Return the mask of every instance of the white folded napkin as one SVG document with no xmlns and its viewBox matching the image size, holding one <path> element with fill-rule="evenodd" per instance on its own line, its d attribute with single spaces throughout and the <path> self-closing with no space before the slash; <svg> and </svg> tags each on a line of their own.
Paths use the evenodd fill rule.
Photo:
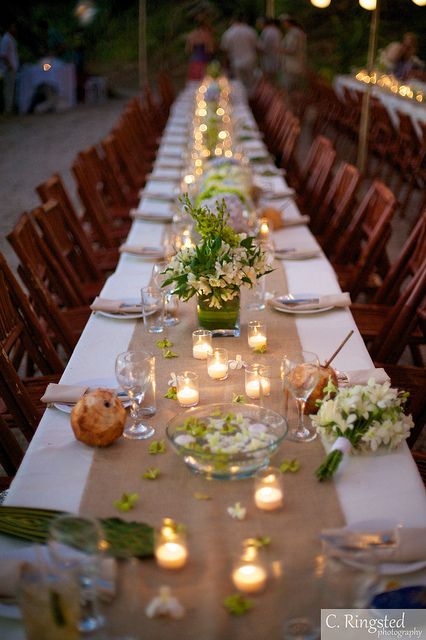
<svg viewBox="0 0 426 640">
<path fill-rule="evenodd" d="M 146 246 L 136 245 L 123 244 L 119 249 L 119 253 L 128 253 L 134 255 L 145 257 L 149 257 L 157 259 L 161 259 L 164 258 L 164 250 L 160 248 Z"/>
<path fill-rule="evenodd" d="M 389 376 L 383 368 L 370 368 L 372 369 L 359 370 L 345 371 L 343 374 L 347 380 L 349 385 L 360 385 L 367 384 L 372 377 L 378 384 L 382 384 L 390 380 Z"/>
<path fill-rule="evenodd" d="M 328 529 L 322 531 L 321 536 L 333 545 L 342 550 L 342 554 L 347 553 L 353 554 L 352 548 L 355 552 L 358 547 L 361 552 L 365 546 L 374 552 L 374 558 L 380 562 L 403 563 L 426 561 L 426 527 L 396 527 L 395 530 L 377 531 L 356 531 L 345 528 L 341 529 Z M 392 541 L 395 537 L 395 546 L 391 543 L 386 547 L 386 540 Z M 367 560 L 370 552 L 366 552 L 365 559 Z M 381 548 L 380 545 L 382 539 L 385 543 Z"/>
<path fill-rule="evenodd" d="M 287 228 L 302 225 L 308 224 L 310 221 L 310 217 L 307 215 L 303 215 L 298 218 L 289 218 L 291 219 L 285 218 L 283 220 L 283 224 L 284 228 Z"/>
<path fill-rule="evenodd" d="M 144 212 L 133 209 L 130 212 L 130 217 L 137 220 L 149 221 L 153 222 L 166 223 L 172 222 L 173 218 L 173 211 L 167 212 L 153 212 Z"/>
<path fill-rule="evenodd" d="M 91 311 L 102 311 L 110 313 L 125 314 L 129 314 L 142 313 L 142 308 L 141 304 L 131 304 L 127 303 L 123 300 L 116 300 L 104 298 L 98 296 L 90 306 Z"/>
<path fill-rule="evenodd" d="M 275 257 L 282 260 L 298 260 L 312 258 L 319 256 L 321 253 L 319 249 L 312 249 L 300 247 L 301 248 L 291 248 L 287 249 L 283 248 L 275 248 Z"/>
<path fill-rule="evenodd" d="M 60 403 L 65 403 L 70 404 L 75 403 L 87 392 L 88 388 L 87 386 L 70 385 L 63 384 L 49 383 L 44 394 L 41 398 L 42 402 L 47 404 Z"/>
<path fill-rule="evenodd" d="M 171 182 L 176 183 L 181 180 L 180 179 L 180 175 L 179 174 L 169 175 L 161 175 L 159 172 L 158 174 L 154 174 L 149 176 L 149 180 L 150 182 L 159 183 L 169 183 Z M 148 196 L 149 192 L 145 192 Z"/>
<path fill-rule="evenodd" d="M 0 555 L 0 599 L 12 602 L 16 599 L 21 573 L 26 564 L 32 564 L 37 565 L 41 561 L 48 567 L 51 563 L 47 547 L 39 545 L 38 549 L 34 546 L 20 548 L 7 551 L 2 551 Z M 114 597 L 116 590 L 116 582 L 117 564 L 115 558 L 105 557 L 101 559 L 99 567 L 99 577 L 97 583 L 99 596 L 105 601 L 109 601 Z"/>
<path fill-rule="evenodd" d="M 156 161 L 156 168 L 159 167 L 166 169 L 181 169 L 183 165 L 183 160 L 178 158 L 163 157 L 159 156 Z"/>
<path fill-rule="evenodd" d="M 301 311 L 325 308 L 326 307 L 346 307 L 351 304 L 350 295 L 347 291 L 343 293 L 327 295 L 319 295 L 313 302 L 299 303 L 286 302 L 276 297 L 271 302 L 274 307 L 281 307 L 286 310 L 290 309 L 296 311 Z"/>
</svg>

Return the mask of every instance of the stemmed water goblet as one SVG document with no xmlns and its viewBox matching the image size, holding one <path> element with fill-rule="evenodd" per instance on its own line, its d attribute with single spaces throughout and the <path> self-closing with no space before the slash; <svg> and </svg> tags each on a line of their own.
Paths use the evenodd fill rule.
<svg viewBox="0 0 426 640">
<path fill-rule="evenodd" d="M 127 351 L 118 355 L 116 359 L 115 370 L 117 381 L 124 391 L 126 391 L 131 401 L 131 408 L 130 413 L 132 420 L 132 424 L 125 427 L 123 434 L 125 438 L 134 439 L 146 439 L 152 436 L 155 431 L 153 427 L 142 422 L 142 406 L 147 388 L 151 381 L 152 371 L 152 359 L 154 356 L 148 355 L 144 352 L 131 351 Z"/>
<path fill-rule="evenodd" d="M 295 399 L 297 404 L 298 412 L 298 422 L 297 426 L 289 431 L 288 439 L 299 442 L 308 442 L 314 440 L 316 436 L 316 432 L 305 424 L 304 419 L 304 413 L 305 405 L 307 400 L 319 381 L 319 363 L 317 355 L 308 351 L 296 350 L 294 351 L 289 351 L 284 355 L 281 365 L 281 372 L 284 388 L 288 390 Z"/>
<path fill-rule="evenodd" d="M 80 633 L 92 633 L 104 625 L 104 617 L 100 614 L 98 604 L 98 589 L 97 582 L 99 578 L 102 553 L 107 544 L 100 526 L 95 520 L 70 514 L 65 514 L 54 519 L 49 527 L 48 540 L 49 555 L 56 569 L 74 580 L 80 592 L 80 617 L 78 626 Z"/>
<path fill-rule="evenodd" d="M 157 288 L 161 290 L 164 294 L 165 307 L 164 308 L 165 313 L 164 316 L 164 324 L 167 326 L 172 326 L 179 323 L 179 319 L 177 315 L 178 302 L 176 296 L 174 296 L 174 283 L 164 286 L 164 283 L 170 275 L 164 272 L 167 266 L 167 262 L 161 262 L 153 264 L 152 273 L 152 281 Z"/>
</svg>

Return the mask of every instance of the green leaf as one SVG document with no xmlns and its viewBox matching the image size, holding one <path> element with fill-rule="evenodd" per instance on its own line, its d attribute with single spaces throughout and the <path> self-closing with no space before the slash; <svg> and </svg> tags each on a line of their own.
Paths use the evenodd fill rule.
<svg viewBox="0 0 426 640">
<path fill-rule="evenodd" d="M 225 598 L 223 602 L 224 606 L 231 615 L 239 616 L 243 615 L 253 608 L 253 602 L 244 596 L 238 593 L 232 595 Z"/>
<path fill-rule="evenodd" d="M 267 345 L 265 344 L 257 347 L 253 348 L 253 353 L 263 354 L 264 353 L 267 351 Z"/>
<path fill-rule="evenodd" d="M 165 395 L 164 393 L 164 398 L 176 400 L 177 398 L 177 388 L 174 386 L 170 386 L 167 391 Z"/>
<path fill-rule="evenodd" d="M 153 480 L 157 479 L 160 474 L 160 470 L 158 468 L 154 467 L 149 467 L 143 474 L 143 478 Z"/>
<path fill-rule="evenodd" d="M 163 356 L 165 359 L 169 359 L 178 357 L 178 354 L 169 349 L 164 349 L 163 352 Z"/>
<path fill-rule="evenodd" d="M 139 494 L 137 493 L 128 494 L 124 493 L 120 499 L 113 502 L 113 506 L 118 509 L 124 512 L 127 512 L 133 509 L 139 499 Z"/>
<path fill-rule="evenodd" d="M 194 498 L 201 501 L 208 501 L 212 499 L 210 495 L 200 492 L 194 492 L 193 495 Z"/>
<path fill-rule="evenodd" d="M 158 441 L 152 441 L 149 447 L 148 451 L 150 455 L 155 455 L 166 452 L 166 445 L 164 440 L 160 440 Z"/>
<path fill-rule="evenodd" d="M 279 467 L 280 470 L 283 474 L 288 472 L 293 473 L 295 473 L 299 471 L 301 467 L 300 462 L 296 459 L 284 459 L 281 463 Z"/>
<path fill-rule="evenodd" d="M 232 403 L 240 404 L 244 404 L 246 402 L 245 397 L 244 395 L 234 393 L 232 399 Z"/>
<path fill-rule="evenodd" d="M 173 346 L 173 342 L 172 342 L 166 338 L 165 339 L 156 341 L 156 345 L 161 349 L 164 349 L 169 348 Z"/>
<path fill-rule="evenodd" d="M 108 545 L 108 553 L 116 558 L 133 556 L 142 558 L 153 556 L 153 543 L 154 535 L 153 528 L 148 524 L 134 521 L 128 522 L 116 517 L 99 519 Z M 64 512 L 55 510 L 20 507 L 0 506 L 0 533 L 36 543 L 43 543 L 47 542 L 50 524 L 57 517 L 64 514 Z"/>
</svg>

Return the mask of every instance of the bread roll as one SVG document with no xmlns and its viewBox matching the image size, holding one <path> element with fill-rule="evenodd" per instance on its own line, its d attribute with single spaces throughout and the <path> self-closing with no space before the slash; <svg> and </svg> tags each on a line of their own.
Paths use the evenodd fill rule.
<svg viewBox="0 0 426 640">
<path fill-rule="evenodd" d="M 126 411 L 117 396 L 112 392 L 106 389 L 98 389 L 84 395 L 77 403 L 73 409 L 71 415 L 71 423 L 76 439 L 90 446 L 107 446 L 117 439 L 122 435 L 126 420 Z"/>
</svg>

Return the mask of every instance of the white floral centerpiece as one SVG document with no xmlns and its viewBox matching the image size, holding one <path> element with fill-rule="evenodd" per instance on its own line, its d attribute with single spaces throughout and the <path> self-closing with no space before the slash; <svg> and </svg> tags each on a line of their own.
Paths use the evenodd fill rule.
<svg viewBox="0 0 426 640">
<path fill-rule="evenodd" d="M 198 299 L 199 323 L 207 329 L 211 323 L 217 323 L 217 319 L 210 316 L 212 311 L 221 310 L 225 313 L 227 308 L 234 307 L 239 311 L 239 299 L 241 286 L 252 287 L 259 278 L 272 271 L 270 254 L 265 253 L 254 238 L 243 233 L 236 233 L 228 224 L 229 215 L 225 203 L 217 203 L 215 213 L 211 212 L 206 206 L 194 207 L 185 195 L 183 199 L 184 208 L 196 223 L 196 229 L 202 240 L 193 247 L 182 248 L 170 261 L 165 271 L 167 278 L 164 285 L 175 284 L 174 293 L 185 301 L 196 295 Z M 230 311 L 229 322 L 233 322 Z"/>
<path fill-rule="evenodd" d="M 404 408 L 408 394 L 392 388 L 389 382 L 378 384 L 371 378 L 367 384 L 338 389 L 330 381 L 325 389 L 326 394 L 321 401 L 318 414 L 310 416 L 319 434 L 334 444 L 324 463 L 317 469 L 316 474 L 320 481 L 332 477 L 339 465 L 344 454 L 352 450 L 361 452 L 376 451 L 381 447 L 395 448 L 408 437 L 413 424 L 412 417 L 404 414 Z"/>
</svg>

